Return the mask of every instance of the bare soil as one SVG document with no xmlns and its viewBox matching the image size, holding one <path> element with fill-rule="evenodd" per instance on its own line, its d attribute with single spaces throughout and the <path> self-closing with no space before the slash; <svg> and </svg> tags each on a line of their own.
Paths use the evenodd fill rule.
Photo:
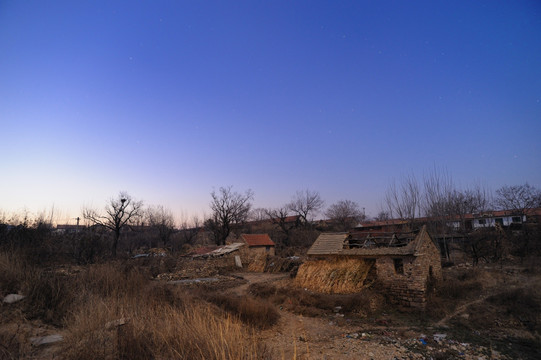
<svg viewBox="0 0 541 360">
<path fill-rule="evenodd" d="M 278 325 L 271 329 L 262 331 L 259 335 L 273 351 L 277 358 L 284 359 L 424 359 L 432 358 L 449 359 L 505 359 L 506 357 L 495 350 L 481 345 L 461 342 L 452 339 L 452 335 L 444 333 L 447 329 L 441 327 L 445 322 L 468 307 L 466 303 L 460 310 L 444 319 L 440 327 L 431 326 L 405 325 L 399 320 L 400 316 L 381 313 L 378 317 L 366 319 L 350 318 L 338 311 L 321 317 L 308 317 L 294 314 L 285 310 L 280 311 L 281 318 Z M 246 279 L 247 283 L 229 290 L 237 294 L 244 295 L 251 284 L 260 283 L 272 283 L 276 286 L 289 287 L 288 277 L 274 274 L 256 273 L 238 274 Z M 434 340 L 434 335 L 443 333 L 446 338 Z M 406 321 L 410 318 L 413 314 L 406 314 Z M 478 298 L 475 303 L 483 300 Z"/>
<path fill-rule="evenodd" d="M 295 288 L 289 273 L 238 273 L 204 267 L 194 264 L 192 268 L 168 271 L 156 276 L 156 281 L 165 282 L 181 278 L 216 277 L 219 281 L 202 284 L 178 285 L 190 288 L 199 287 L 199 291 L 207 290 L 242 297 L 246 296 L 255 297 L 250 291 L 250 287 L 255 284 L 271 286 L 286 295 L 278 302 L 273 302 L 280 314 L 279 322 L 267 330 L 253 330 L 256 336 L 264 342 L 277 359 L 504 359 L 541 359 L 541 275 L 534 270 L 516 266 L 454 267 L 445 270 L 446 283 L 442 285 L 440 292 L 431 299 L 425 312 L 414 312 L 384 304 L 370 312 L 349 312 L 339 308 L 329 310 L 314 304 L 310 316 L 302 315 L 290 304 L 294 298 L 287 298 L 288 292 L 293 297 L 313 295 L 307 290 Z M 23 303 L 1 304 L 0 309 L 0 359 L 7 358 L 2 354 L 19 354 L 18 358 L 46 359 L 62 357 L 60 344 L 35 346 L 28 340 L 32 337 L 56 334 L 64 335 L 62 328 L 46 324 L 38 320 L 27 320 L 21 316 Z"/>
</svg>

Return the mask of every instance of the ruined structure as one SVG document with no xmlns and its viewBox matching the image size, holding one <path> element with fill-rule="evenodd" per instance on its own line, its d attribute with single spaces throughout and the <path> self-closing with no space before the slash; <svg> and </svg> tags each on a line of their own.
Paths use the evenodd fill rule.
<svg viewBox="0 0 541 360">
<path fill-rule="evenodd" d="M 307 254 L 313 258 L 337 261 L 341 259 L 356 259 L 372 266 L 371 274 L 375 281 L 388 295 L 391 301 L 407 307 L 424 308 L 426 304 L 426 294 L 434 280 L 438 280 L 442 277 L 440 254 L 439 250 L 426 229 L 424 225 L 420 230 L 404 233 L 391 233 L 360 231 L 352 233 L 328 234 L 321 234 L 309 250 Z"/>
</svg>

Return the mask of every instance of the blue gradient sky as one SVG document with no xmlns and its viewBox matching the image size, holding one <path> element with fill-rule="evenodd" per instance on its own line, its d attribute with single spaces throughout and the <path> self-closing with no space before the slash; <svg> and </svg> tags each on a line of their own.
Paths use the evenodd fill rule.
<svg viewBox="0 0 541 360">
<path fill-rule="evenodd" d="M 256 207 L 276 207 L 290 200 L 295 191 L 307 188 L 319 191 L 328 205 L 343 198 L 356 201 L 375 216 L 389 181 L 411 172 L 420 177 L 432 167 L 445 168 L 459 185 L 482 183 L 493 190 L 505 184 L 524 184 L 541 187 L 541 3 L 534 1 L 70 1 L 0 1 L 0 148 L 3 160 L 0 169 L 0 209 L 12 213 L 25 208 L 35 213 L 53 207 L 65 219 L 79 215 L 83 206 L 101 207 L 122 189 L 151 205 L 165 205 L 177 214 L 207 213 L 212 189 L 231 184 L 236 191 L 254 190 Z"/>
</svg>

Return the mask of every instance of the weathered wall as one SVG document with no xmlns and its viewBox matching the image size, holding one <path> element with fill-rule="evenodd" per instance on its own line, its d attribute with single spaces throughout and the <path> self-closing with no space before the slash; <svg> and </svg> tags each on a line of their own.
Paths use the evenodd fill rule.
<svg viewBox="0 0 541 360">
<path fill-rule="evenodd" d="M 257 257 L 265 254 L 271 256 L 275 256 L 275 247 L 271 246 L 267 252 L 267 250 L 266 246 L 257 246 L 249 247 L 245 246 L 242 250 L 243 255 L 249 257 Z"/>
<path fill-rule="evenodd" d="M 411 256 L 393 257 L 392 256 L 377 258 L 376 265 L 378 282 L 383 286 L 393 302 L 407 307 L 422 308 L 426 307 L 427 283 L 431 277 L 436 280 L 441 280 L 442 276 L 441 263 L 439 252 L 436 246 L 431 241 L 427 235 L 422 241 L 417 251 L 417 256 L 409 255 Z"/>
<path fill-rule="evenodd" d="M 378 281 L 384 288 L 390 297 L 391 301 L 398 304 L 410 307 L 417 307 L 421 308 L 425 306 L 426 300 L 425 294 L 426 290 L 426 281 L 428 274 L 428 270 L 424 271 L 424 268 L 414 256 L 407 256 L 402 258 L 382 257 L 377 259 L 376 265 Z M 398 273 L 395 269 L 395 259 L 402 261 L 403 273 Z"/>
</svg>

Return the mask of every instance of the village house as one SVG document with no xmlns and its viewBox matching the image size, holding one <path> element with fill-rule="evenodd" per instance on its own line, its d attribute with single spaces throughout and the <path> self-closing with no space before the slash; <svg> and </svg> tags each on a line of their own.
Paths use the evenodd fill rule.
<svg viewBox="0 0 541 360">
<path fill-rule="evenodd" d="M 352 233 L 324 233 L 319 236 L 307 253 L 311 258 L 320 259 L 345 259 L 349 260 L 356 259 L 369 265 L 372 273 L 368 277 L 373 279 L 383 290 L 388 295 L 392 302 L 408 307 L 425 308 L 427 294 L 435 280 L 441 280 L 442 274 L 440 252 L 424 225 L 420 230 L 400 233 L 391 233 L 363 231 L 359 231 Z"/>
<path fill-rule="evenodd" d="M 241 234 L 237 241 L 246 244 L 245 251 L 242 251 L 252 256 L 262 255 L 264 254 L 272 256 L 276 255 L 275 254 L 275 243 L 271 239 L 268 234 Z"/>
</svg>

